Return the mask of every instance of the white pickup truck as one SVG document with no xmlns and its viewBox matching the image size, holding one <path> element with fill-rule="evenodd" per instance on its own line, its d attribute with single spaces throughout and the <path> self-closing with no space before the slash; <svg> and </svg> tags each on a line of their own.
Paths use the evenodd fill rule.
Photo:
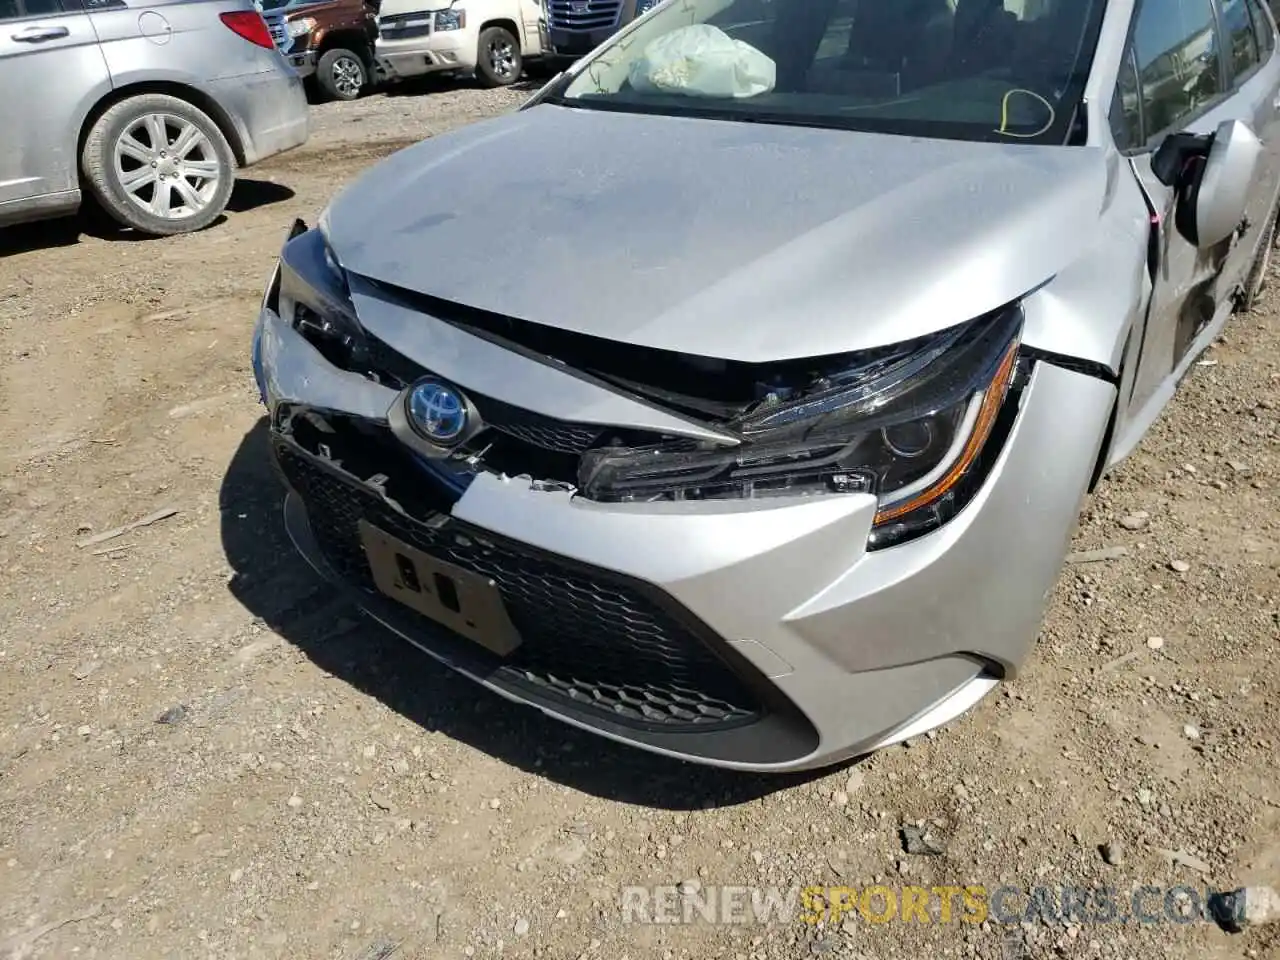
<svg viewBox="0 0 1280 960">
<path fill-rule="evenodd" d="M 453 72 L 474 75 L 480 83 L 492 87 L 509 85 L 520 78 L 525 59 L 541 56 L 545 50 L 545 11 L 538 0 L 382 0 L 379 10 L 375 59 L 381 78 L 393 81 L 435 72 Z"/>
</svg>

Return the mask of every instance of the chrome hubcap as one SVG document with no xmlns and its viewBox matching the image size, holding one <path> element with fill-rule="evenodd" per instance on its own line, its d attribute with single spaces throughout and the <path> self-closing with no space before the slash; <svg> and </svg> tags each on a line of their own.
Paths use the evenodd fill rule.
<svg viewBox="0 0 1280 960">
<path fill-rule="evenodd" d="M 489 61 L 495 74 L 504 78 L 510 77 L 515 71 L 515 51 L 513 45 L 507 41 L 496 41 L 489 46 Z"/>
<path fill-rule="evenodd" d="M 207 208 L 214 198 L 223 174 L 219 160 L 209 139 L 198 127 L 186 119 L 169 114 L 150 114 L 136 120 L 125 129 L 116 142 L 114 152 L 114 174 L 130 201 L 148 213 L 166 220 L 180 220 L 194 216 Z"/>
<path fill-rule="evenodd" d="M 357 95 L 364 85 L 364 70 L 362 65 L 353 58 L 343 57 L 334 62 L 332 69 L 332 76 L 334 87 L 342 94 L 349 97 Z"/>
</svg>

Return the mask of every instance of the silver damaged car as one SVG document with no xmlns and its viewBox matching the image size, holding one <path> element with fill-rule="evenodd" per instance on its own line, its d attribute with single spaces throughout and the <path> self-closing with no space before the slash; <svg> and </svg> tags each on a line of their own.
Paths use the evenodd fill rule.
<svg viewBox="0 0 1280 960">
<path fill-rule="evenodd" d="M 1275 20 L 1258 0 L 667 0 L 545 86 L 519 111 L 422 142 L 383 161 L 338 195 L 312 228 L 295 223 L 268 288 L 254 338 L 254 367 L 269 414 L 272 454 L 288 487 L 284 519 L 299 550 L 321 572 L 348 586 L 372 617 L 471 680 L 573 725 L 668 756 L 756 772 L 821 767 L 913 736 L 955 718 L 1016 673 L 1032 647 L 1086 493 L 1137 444 L 1199 353 L 1263 287 L 1277 213 L 1280 76 Z"/>
</svg>

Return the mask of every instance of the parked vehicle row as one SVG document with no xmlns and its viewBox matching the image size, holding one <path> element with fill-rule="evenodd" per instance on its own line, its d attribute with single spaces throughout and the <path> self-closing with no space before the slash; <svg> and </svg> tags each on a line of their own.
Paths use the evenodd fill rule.
<svg viewBox="0 0 1280 960">
<path fill-rule="evenodd" d="M 546 53 L 544 11 L 538 0 L 341 0 L 263 0 L 262 10 L 274 40 L 300 76 L 312 85 L 314 93 L 326 99 L 353 100 L 375 83 L 395 82 L 435 72 L 472 76 L 485 86 L 506 86 L 519 80 L 526 61 Z"/>
<path fill-rule="evenodd" d="M 219 218 L 229 199 L 237 170 L 305 142 L 309 129 L 308 108 L 300 80 L 277 49 L 262 18 L 248 0 L 88 0 L 0 0 L 0 164 L 0 226 L 75 213 L 87 194 L 120 224 L 158 236 L 199 230 Z"/>
</svg>

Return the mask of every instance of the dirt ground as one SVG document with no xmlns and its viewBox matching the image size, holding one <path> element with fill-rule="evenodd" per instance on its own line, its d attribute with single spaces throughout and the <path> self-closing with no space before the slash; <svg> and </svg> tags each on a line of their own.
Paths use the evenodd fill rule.
<svg viewBox="0 0 1280 960">
<path fill-rule="evenodd" d="M 525 93 L 440 89 L 315 108 L 315 136 L 305 148 L 245 172 L 226 221 L 194 237 L 139 241 L 81 219 L 0 234 L 0 956 L 32 958 L 603 958 L 965 957 L 1280 958 L 1277 926 L 1228 933 L 1207 922 L 1178 923 L 1188 893 L 1173 893 L 1161 922 L 873 922 L 857 911 L 833 923 L 624 923 L 623 887 L 682 884 L 682 903 L 722 886 L 967 885 L 1151 887 L 1164 888 L 1280 884 L 1280 591 L 1279 300 L 1233 322 L 1135 456 L 1087 502 L 1074 550 L 1126 546 L 1117 560 L 1066 566 L 1027 672 L 945 730 L 846 768 L 804 778 L 745 777 L 676 765 L 604 743 L 484 694 L 366 622 L 297 561 L 285 540 L 248 358 L 250 332 L 265 281 L 292 217 L 314 218 L 336 189 L 393 148 L 518 103 Z M 924 824 L 938 856 L 903 852 L 902 825 Z M 84 543 L 120 525 L 168 509 L 176 513 L 108 541 Z"/>
</svg>

